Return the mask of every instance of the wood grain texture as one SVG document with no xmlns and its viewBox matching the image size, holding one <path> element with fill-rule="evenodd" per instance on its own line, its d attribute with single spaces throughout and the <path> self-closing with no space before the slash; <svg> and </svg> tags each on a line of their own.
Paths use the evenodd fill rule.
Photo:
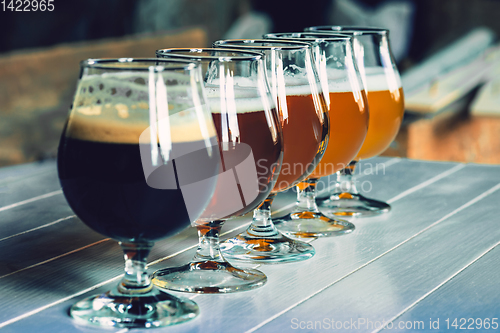
<svg viewBox="0 0 500 333">
<path fill-rule="evenodd" d="M 480 317 L 479 325 L 473 325 L 472 328 L 477 331 L 495 331 L 491 325 L 492 318 L 497 318 L 497 323 L 500 319 L 500 313 L 498 303 L 500 296 L 500 291 L 498 287 L 498 267 L 500 267 L 500 247 L 496 246 L 454 278 L 407 311 L 398 318 L 399 321 L 413 321 L 417 318 L 426 319 L 426 326 L 432 326 L 427 323 L 432 320 L 434 326 L 442 330 L 452 330 L 455 318 L 459 327 L 463 322 L 461 318 L 466 319 L 466 328 L 470 325 L 469 318 L 473 318 L 475 322 Z M 490 324 L 490 329 L 485 329 L 485 326 L 480 324 L 488 317 Z"/>
<path fill-rule="evenodd" d="M 472 196 L 482 193 L 485 186 L 489 185 L 491 181 L 478 182 L 474 178 L 461 184 L 457 181 L 470 173 L 467 167 L 394 203 L 392 213 L 387 216 L 355 221 L 357 229 L 353 234 L 336 238 L 315 240 L 312 244 L 317 250 L 315 257 L 302 263 L 282 265 L 264 266 L 259 268 L 270 277 L 267 285 L 244 298 L 232 299 L 220 297 L 217 301 L 218 308 L 210 308 L 210 301 L 203 298 L 197 298 L 200 307 L 210 309 L 212 317 L 206 328 L 211 331 L 223 325 L 230 331 L 253 331 L 274 332 L 281 330 L 290 329 L 290 321 L 297 316 L 323 319 L 325 315 L 335 314 L 341 310 L 345 317 L 364 314 L 364 296 L 355 292 L 360 288 L 357 283 L 349 283 L 354 273 L 371 261 L 378 262 L 380 256 L 388 251 L 398 253 L 393 248 L 455 209 L 457 205 L 465 203 L 469 200 L 461 194 L 468 193 Z M 373 280 L 371 285 L 390 286 L 390 279 L 393 274 L 398 274 L 398 269 L 394 271 L 388 270 L 381 271 L 382 278 Z M 202 331 L 198 325 L 188 323 L 175 329 L 180 332 Z M 315 308 L 302 310 L 294 306 L 310 299 Z M 251 313 L 251 318 L 238 319 L 237 312 L 241 312 L 242 308 L 244 313 Z M 330 289 L 329 285 L 340 279 L 343 283 Z M 224 313 L 224 309 L 230 308 L 234 301 L 239 302 L 232 307 L 233 311 Z M 369 280 L 375 276 L 361 274 L 364 279 Z M 327 297 L 321 297 L 327 290 L 331 290 Z M 336 302 L 340 295 L 345 295 L 341 302 Z M 450 191 L 459 194 L 448 198 Z M 376 297 L 384 297 L 382 290 Z M 271 319 L 267 325 L 258 326 Z M 393 298 L 401 297 L 394 293 Z M 397 307 L 397 303 L 388 306 Z M 272 291 L 266 292 L 265 287 Z M 391 297 L 384 299 L 391 301 Z"/>
<path fill-rule="evenodd" d="M 18 202 L 28 200 L 41 195 L 47 195 L 52 192 L 60 190 L 55 161 L 40 162 L 6 168 L 4 173 L 2 168 L 0 183 L 0 211 L 6 210 L 5 206 L 20 203 Z"/>
<path fill-rule="evenodd" d="M 300 304 L 262 328 L 266 332 L 273 332 L 279 328 L 289 327 L 295 317 L 300 321 L 319 321 L 323 322 L 324 318 L 345 321 L 364 319 L 374 322 L 387 322 L 435 287 L 473 260 L 486 249 L 500 240 L 500 231 L 492 229 L 497 222 L 492 218 L 498 212 L 490 211 L 485 212 L 483 226 L 491 230 L 486 236 L 481 228 L 471 228 L 470 223 L 477 215 L 476 211 L 483 211 L 500 199 L 500 191 L 482 200 L 475 205 L 467 208 L 462 213 L 445 218 L 447 214 L 434 214 L 436 220 L 429 220 L 433 214 L 429 214 L 420 221 L 415 221 L 419 226 L 442 221 L 421 233 L 411 235 L 411 227 L 394 226 L 392 233 L 387 232 L 387 236 L 383 235 L 385 230 L 381 230 L 379 236 L 385 238 L 387 248 L 399 246 L 388 253 L 384 248 L 380 249 L 374 242 L 367 239 L 362 242 L 366 247 L 370 247 L 378 259 L 355 271 L 346 277 Z M 359 332 L 372 332 L 374 328 L 366 326 L 357 328 Z M 408 231 L 403 244 L 398 236 Z M 375 230 L 366 230 L 366 235 L 373 234 Z M 434 308 L 433 311 L 440 312 L 440 308 Z M 426 206 L 432 209 L 430 201 Z M 408 222 L 401 219 L 399 224 Z M 319 242 L 314 242 L 315 247 Z M 425 207 L 417 207 L 421 210 Z"/>
<path fill-rule="evenodd" d="M 372 188 L 366 195 L 391 202 L 393 209 L 390 214 L 366 219 L 355 219 L 356 231 L 346 236 L 313 240 L 311 244 L 316 248 L 316 256 L 304 262 L 278 265 L 262 265 L 258 268 L 268 275 L 268 283 L 263 287 L 252 291 L 223 295 L 198 295 L 178 293 L 173 294 L 191 298 L 200 305 L 201 315 L 194 320 L 184 324 L 152 331 L 179 332 L 262 332 L 295 331 L 291 326 L 295 317 L 300 321 L 310 320 L 363 318 L 372 320 L 389 319 L 399 315 L 398 320 L 426 317 L 429 311 L 439 312 L 442 306 L 451 314 L 450 305 L 441 294 L 457 293 L 469 279 L 474 276 L 481 285 L 465 285 L 465 297 L 477 292 L 479 296 L 471 304 L 464 302 L 456 305 L 457 313 L 466 313 L 471 306 L 480 309 L 470 313 L 479 313 L 481 306 L 490 307 L 500 288 L 492 279 L 495 272 L 484 268 L 498 261 L 485 251 L 500 241 L 500 231 L 496 228 L 500 195 L 500 166 L 469 165 L 396 159 L 378 158 L 360 165 L 361 181 L 371 182 Z M 0 332 L 26 332 L 36 327 L 38 332 L 93 332 L 97 330 L 74 325 L 67 311 L 77 299 L 111 289 L 122 272 L 123 260 L 116 242 L 104 239 L 87 228 L 75 218 L 68 219 L 0 242 L 0 249 L 14 248 L 7 258 L 10 266 L 3 264 L 0 270 Z M 188 228 L 179 234 L 156 244 L 150 257 L 150 262 L 178 253 L 169 259 L 154 263 L 149 270 L 186 263 L 193 254 L 197 239 L 194 228 Z M 67 212 L 57 196 L 26 204 L 35 214 L 26 216 L 25 220 L 39 226 L 45 225 L 36 219 L 35 211 L 42 211 L 41 202 L 50 208 L 44 221 L 65 217 Z M 243 229 L 248 217 L 226 223 L 222 232 L 231 230 L 224 238 L 231 237 Z M 277 211 L 294 201 L 294 192 L 278 196 L 273 209 Z M 19 211 L 7 210 L 0 213 L 0 219 L 9 217 L 8 229 L 13 229 Z M 379 164 L 378 172 L 370 171 L 368 163 Z M 486 191 L 496 186 L 497 190 L 491 193 Z M 15 234 L 6 230 L 5 235 Z"/>
</svg>

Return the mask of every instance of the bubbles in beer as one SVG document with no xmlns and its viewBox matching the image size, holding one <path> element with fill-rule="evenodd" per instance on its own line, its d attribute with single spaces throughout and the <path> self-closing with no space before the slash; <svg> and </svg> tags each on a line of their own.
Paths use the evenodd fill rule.
<svg viewBox="0 0 500 333">
<path fill-rule="evenodd" d="M 67 127 L 67 136 L 79 139 L 102 142 L 127 143 L 138 143 L 142 132 L 148 131 L 151 122 L 150 111 L 154 112 L 157 121 L 161 121 L 163 117 L 168 116 L 168 121 L 172 124 L 171 131 L 171 137 L 174 142 L 185 142 L 201 140 L 207 136 L 203 131 L 200 125 L 199 112 L 192 112 L 197 108 L 202 108 L 201 113 L 208 113 L 206 104 L 193 107 L 189 93 L 179 94 L 181 87 L 171 84 L 176 80 L 182 80 L 181 76 L 177 77 L 171 73 L 168 80 L 160 76 L 160 80 L 164 80 L 167 96 L 176 91 L 176 99 L 165 98 L 164 106 L 168 111 L 160 117 L 155 110 L 150 110 L 149 97 L 152 92 L 149 77 L 146 73 L 140 72 L 123 73 L 84 76 L 81 80 L 78 91 L 76 93 L 73 108 Z M 208 136 L 213 137 L 215 133 L 212 126 L 205 126 L 208 131 Z"/>
</svg>

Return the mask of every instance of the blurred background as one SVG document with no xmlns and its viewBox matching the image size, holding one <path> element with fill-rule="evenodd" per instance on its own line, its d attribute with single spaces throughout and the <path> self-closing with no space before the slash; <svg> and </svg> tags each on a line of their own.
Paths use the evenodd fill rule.
<svg viewBox="0 0 500 333">
<path fill-rule="evenodd" d="M 79 71 L 79 61 L 89 58 L 110 57 L 153 57 L 155 49 L 173 47 L 207 47 L 215 40 L 225 38 L 259 38 L 263 33 L 301 31 L 309 25 L 365 25 L 389 28 L 393 53 L 402 76 L 407 100 L 405 122 L 396 140 L 384 155 L 430 160 L 487 163 L 500 163 L 500 54 L 497 43 L 500 32 L 500 1 L 496 0 L 255 0 L 94 0 L 52 1 L 54 11 L 15 11 L 16 6 L 9 8 L 10 0 L 6 0 L 0 9 L 0 145 L 0 166 L 13 165 L 55 157 L 60 134 L 70 105 Z"/>
</svg>

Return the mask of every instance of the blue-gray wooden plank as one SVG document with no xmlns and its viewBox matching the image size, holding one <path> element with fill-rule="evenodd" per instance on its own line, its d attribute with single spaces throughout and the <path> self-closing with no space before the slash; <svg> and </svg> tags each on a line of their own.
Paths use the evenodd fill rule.
<svg viewBox="0 0 500 333">
<path fill-rule="evenodd" d="M 0 184 L 7 180 L 10 181 L 19 178 L 24 178 L 29 175 L 39 173 L 44 171 L 48 169 L 53 169 L 55 166 L 55 160 L 49 159 L 47 160 L 24 164 L 2 167 L 0 170 Z"/>
<path fill-rule="evenodd" d="M 0 212 L 7 206 L 45 195 L 62 195 L 60 191 L 60 187 L 57 174 L 57 170 L 55 161 L 49 161 L 45 162 L 33 163 L 28 165 L 14 166 L 0 169 Z"/>
<path fill-rule="evenodd" d="M 477 332 L 498 332 L 500 328 L 500 286 L 498 270 L 500 266 L 500 246 L 497 245 L 473 262 L 457 275 L 428 295 L 421 299 L 394 320 L 393 329 L 385 329 L 391 332 L 405 332 L 397 326 L 403 327 L 402 323 L 409 326 L 417 322 L 424 322 L 426 329 L 431 329 L 435 332 L 446 331 L 473 330 Z"/>
<path fill-rule="evenodd" d="M 55 223 L 61 222 L 65 219 L 73 219 L 75 215 L 68 205 L 63 195 L 59 194 L 50 197 L 32 201 L 32 202 L 16 206 L 7 206 L 8 209 L 0 210 L 0 224 L 3 228 L 0 228 L 0 240 L 37 228 L 40 228 Z"/>
<path fill-rule="evenodd" d="M 229 295 L 202 295 L 194 297 L 202 308 L 202 314 L 195 321 L 169 329 L 184 331 L 189 330 L 204 330 L 211 329 L 215 331 L 227 322 L 228 331 L 240 331 L 245 329 L 241 325 L 250 327 L 260 324 L 263 318 L 275 311 L 276 301 L 281 299 L 281 293 L 290 293 L 290 289 L 294 290 L 303 286 L 317 286 L 317 279 L 330 283 L 342 266 L 360 266 L 371 249 L 361 242 L 354 242 L 348 239 L 356 234 L 333 239 L 323 239 L 313 242 L 315 246 L 323 244 L 322 254 L 310 260 L 301 263 L 261 267 L 269 276 L 269 283 L 259 290 Z M 374 185 L 373 195 L 383 199 L 378 192 L 389 191 L 384 194 L 386 198 L 390 199 L 425 181 L 456 167 L 456 164 L 440 163 L 425 163 L 403 160 L 387 169 L 385 175 L 366 176 Z M 110 258 L 104 258 L 102 249 L 88 249 L 89 253 L 79 253 L 86 264 L 83 273 L 77 262 L 71 263 L 72 258 L 59 259 L 54 262 L 59 264 L 53 267 L 63 272 L 67 271 L 71 266 L 75 268 L 74 275 L 79 276 L 80 290 L 92 283 L 99 283 L 119 273 L 120 269 L 115 270 L 110 268 L 113 264 L 119 267 L 122 263 L 112 258 L 111 251 L 115 252 L 115 257 L 119 256 L 119 251 L 112 246 L 109 250 Z M 37 327 L 45 327 L 49 330 L 55 323 L 46 320 L 53 314 L 65 315 L 68 307 L 75 299 L 64 300 L 62 295 L 71 295 L 72 289 L 60 294 L 48 296 L 43 302 L 37 300 L 28 307 L 19 306 L 27 311 L 36 310 L 54 300 L 64 301 L 42 312 L 26 318 L 4 328 L 13 328 L 38 323 Z M 377 225 L 388 228 L 385 217 L 362 221 L 358 220 L 360 225 L 373 226 L 373 236 L 362 231 L 366 227 L 358 228 L 357 232 L 365 236 L 357 236 L 363 238 L 372 237 L 371 244 L 380 241 L 380 232 L 376 232 Z M 337 261 L 329 265 L 335 268 L 333 274 L 328 275 L 328 269 L 322 273 L 326 276 L 318 276 L 318 268 L 320 273 L 323 266 L 321 262 L 332 258 L 332 253 Z M 68 330 L 74 325 L 68 317 L 62 317 L 57 324 L 68 323 Z M 447 177 L 452 177 L 451 184 L 457 183 L 460 179 L 452 173 Z M 108 270 L 97 273 L 88 271 L 90 264 L 93 269 Z M 399 206 L 397 200 L 394 204 L 394 212 L 387 216 L 393 216 Z M 472 184 L 472 190 L 485 184 Z M 19 308 L 14 311 L 18 316 L 23 314 Z M 421 193 L 427 189 L 418 189 L 416 193 Z M 108 285 L 99 289 L 105 290 L 110 289 Z M 227 309 L 227 313 L 220 311 L 221 307 Z M 308 273 L 311 269 L 315 272 L 312 276 Z M 55 274 L 51 274 L 47 277 L 55 278 Z M 290 302 L 284 302 L 284 307 L 288 306 Z M 466 186 L 475 180 L 465 182 Z M 186 253 L 184 261 L 190 257 Z M 216 301 L 219 307 L 213 308 Z M 418 224 L 412 226 L 418 230 Z M 91 275 L 100 275 L 96 279 Z M 94 256 L 98 256 L 94 259 L 88 260 Z M 104 245 L 100 243 L 96 248 Z M 6 315 L 3 320 L 8 320 Z M 31 273 L 27 271 L 23 274 Z M 223 316 L 223 320 L 218 316 Z"/>
<path fill-rule="evenodd" d="M 224 327 L 229 331 L 259 330 L 273 332 L 288 326 L 290 321 L 271 328 L 265 327 L 275 322 L 272 318 L 283 318 L 295 305 L 307 300 L 316 293 L 323 294 L 323 289 L 338 280 L 347 279 L 341 290 L 356 290 L 357 285 L 348 283 L 351 274 L 378 259 L 387 252 L 398 251 L 398 246 L 458 207 L 488 189 L 492 183 L 500 181 L 497 167 L 488 168 L 468 166 L 394 203 L 393 212 L 387 216 L 356 221 L 358 228 L 355 233 L 341 237 L 329 239 L 318 239 L 312 243 L 317 250 L 316 257 L 301 263 L 270 266 L 262 266 L 260 269 L 269 276 L 268 284 L 261 289 L 253 291 L 247 296 L 242 294 L 234 297 L 221 297 L 215 300 L 198 297 L 197 301 L 202 309 L 210 312 L 211 318 L 201 326 L 191 323 L 173 328 L 173 332 L 202 331 L 217 331 L 217 327 Z M 357 304 L 362 304 L 363 296 L 357 295 L 348 308 L 340 304 L 332 308 L 336 293 L 314 304 L 320 307 L 312 312 L 299 312 L 313 315 L 314 311 L 335 312 L 337 308 L 355 315 L 359 309 Z M 397 267 L 395 271 L 384 272 L 383 278 L 373 282 L 385 284 L 389 281 L 391 274 L 397 274 Z M 473 175 L 480 171 L 482 176 L 472 176 L 468 180 L 469 174 Z M 270 320 L 269 324 L 261 326 Z M 212 306 L 216 301 L 217 307 Z"/>
<path fill-rule="evenodd" d="M 331 324 L 331 320 L 349 323 L 344 329 L 350 329 L 351 322 L 359 323 L 360 319 L 366 324 L 356 330 L 360 332 L 373 332 L 374 326 L 367 326 L 369 322 L 376 324 L 391 321 L 392 318 L 421 297 L 448 279 L 482 254 L 486 250 L 500 241 L 500 229 L 496 228 L 498 209 L 494 209 L 500 198 L 500 186 L 495 186 L 495 192 L 458 212 L 454 210 L 444 215 L 435 215 L 435 221 L 441 221 L 403 243 L 395 244 L 398 248 L 386 253 L 380 253 L 378 259 L 345 275 L 317 294 L 313 294 L 285 312 L 263 325 L 259 331 L 272 332 L 281 327 L 293 327 L 302 324 L 307 326 L 308 321 L 314 323 L 318 321 L 325 325 Z M 477 221 L 478 211 L 483 212 L 481 221 Z M 491 290 L 492 294 L 498 293 L 498 287 Z M 475 193 L 471 200 L 475 199 L 481 193 Z M 368 239 L 365 246 L 374 245 Z M 390 235 L 397 239 L 397 231 Z M 385 241 L 390 246 L 391 242 L 387 237 Z M 326 331 L 331 328 L 319 325 Z M 443 309 L 432 308 L 437 313 Z M 465 200 L 464 205 L 471 201 Z M 481 226 L 475 226 L 475 222 Z M 488 229 L 488 233 L 483 232 Z"/>
<path fill-rule="evenodd" d="M 500 230 L 494 226 L 497 222 L 494 218 L 499 212 L 495 205 L 500 197 L 499 191 L 474 205 L 420 234 L 425 229 L 500 182 L 500 176 L 495 168 L 470 167 L 457 171 L 452 177 L 445 178 L 431 185 L 424 190 L 413 193 L 399 203 L 402 207 L 395 208 L 390 221 L 373 219 L 358 224 L 358 233 L 350 235 L 352 239 L 344 238 L 335 239 L 337 246 L 328 246 L 323 239 L 314 242 L 313 244 L 321 254 L 325 273 L 330 271 L 331 282 L 323 281 L 325 289 L 318 293 L 305 284 L 307 279 L 321 280 L 320 272 L 315 269 L 301 278 L 306 290 L 304 298 L 296 302 L 289 302 L 290 308 L 284 307 L 273 316 L 268 316 L 262 327 L 253 326 L 264 332 L 272 332 L 282 327 L 290 327 L 293 321 L 321 321 L 326 318 L 348 321 L 360 318 L 369 319 L 373 322 L 389 319 L 413 299 L 408 296 L 413 286 L 423 287 L 416 281 L 437 279 L 433 283 L 439 283 L 449 275 L 439 276 L 440 262 L 445 268 L 458 259 L 453 255 L 462 246 L 472 254 L 500 240 Z M 480 223 L 492 231 L 485 237 L 481 227 L 473 225 L 478 212 L 484 212 L 485 221 Z M 443 256 L 433 261 L 434 248 L 436 252 L 447 250 L 448 257 Z M 418 291 L 423 293 L 433 288 L 431 284 Z M 360 266 L 352 265 L 355 261 L 366 262 Z M 449 232 L 439 232 L 444 224 Z M 478 171 L 482 171 L 482 181 L 477 178 Z M 420 272 L 429 272 L 429 276 L 422 276 Z M 429 240 L 428 234 L 435 235 L 433 239 Z M 329 259 L 329 255 L 340 259 Z M 287 303 L 284 297 L 280 303 Z M 466 177 L 469 173 L 476 176 Z M 460 264 L 465 265 L 469 261 L 465 261 Z M 402 278 L 401 273 L 408 273 Z M 331 269 L 332 264 L 336 270 Z"/>
</svg>

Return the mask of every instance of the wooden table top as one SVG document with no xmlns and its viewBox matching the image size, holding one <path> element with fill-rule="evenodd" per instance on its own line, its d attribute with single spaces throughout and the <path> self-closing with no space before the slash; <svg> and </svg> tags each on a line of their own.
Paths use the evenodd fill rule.
<svg viewBox="0 0 500 333">
<path fill-rule="evenodd" d="M 317 252 L 313 258 L 302 262 L 270 265 L 252 265 L 269 276 L 266 285 L 255 290 L 223 295 L 204 295 L 171 292 L 195 300 L 200 308 L 200 315 L 190 322 L 151 331 L 180 332 L 228 332 L 329 331 L 378 332 L 385 323 L 389 332 L 459 331 L 467 328 L 482 332 L 500 331 L 500 245 L 500 166 L 419 161 L 395 158 L 377 158 L 361 163 L 359 183 L 367 192 L 367 196 L 387 201 L 392 205 L 392 212 L 382 216 L 351 220 L 357 227 L 351 235 L 310 240 Z M 61 192 L 54 161 L 0 168 L 0 332 L 95 332 L 99 330 L 76 325 L 68 313 L 69 307 L 81 298 L 108 290 L 117 283 L 123 271 L 123 257 L 117 242 L 107 239 L 91 230 L 74 215 Z M 179 234 L 156 244 L 149 258 L 149 271 L 185 263 L 193 256 L 197 242 L 196 229 L 188 228 Z M 224 224 L 222 239 L 232 237 L 246 228 L 250 218 L 241 218 Z M 273 208 L 275 215 L 281 215 L 294 202 L 294 192 L 278 195 Z"/>
</svg>

